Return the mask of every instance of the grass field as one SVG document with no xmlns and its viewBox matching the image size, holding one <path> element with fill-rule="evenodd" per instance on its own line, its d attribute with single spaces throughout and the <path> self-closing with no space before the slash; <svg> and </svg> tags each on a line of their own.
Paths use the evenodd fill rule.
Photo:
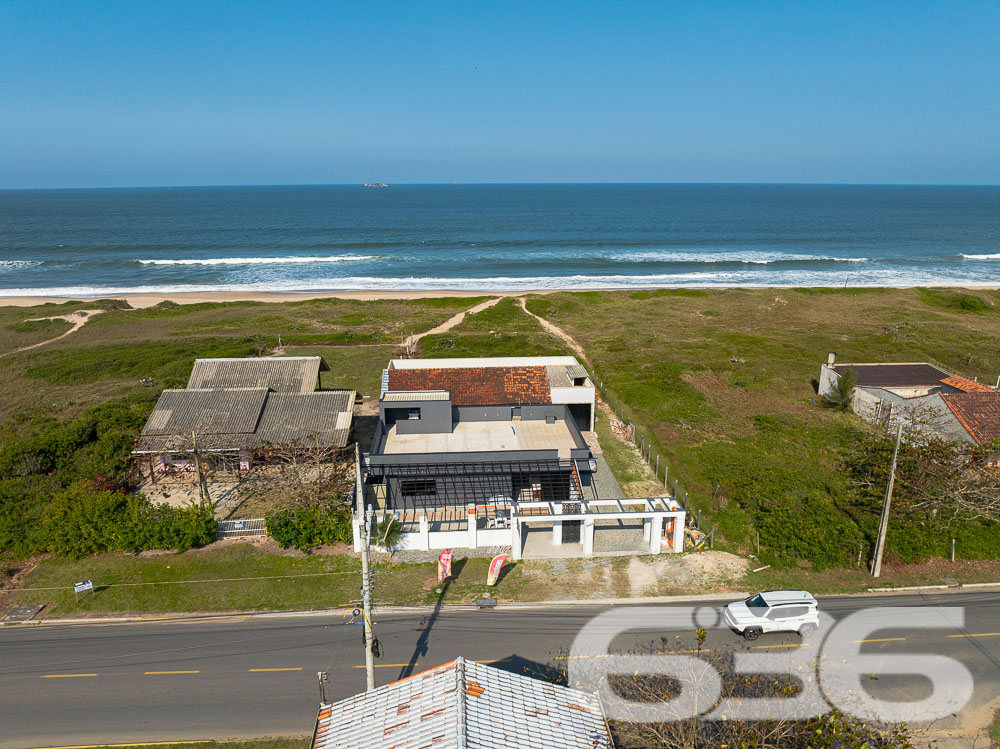
<svg viewBox="0 0 1000 749">
<path fill-rule="evenodd" d="M 278 345 L 279 335 L 285 344 L 326 342 L 340 345 L 316 346 L 309 353 L 319 353 L 331 361 L 332 371 L 324 375 L 323 387 L 356 387 L 370 391 L 394 347 L 344 346 L 353 343 L 398 344 L 407 335 L 431 328 L 482 300 L 478 298 L 437 298 L 433 299 L 364 301 L 329 299 L 284 303 L 209 303 L 141 309 L 113 309 L 96 316 L 73 335 L 50 345 L 0 358 L 0 373 L 6 385 L 0 392 L 0 423 L 30 430 L 32 419 L 40 415 L 64 418 L 109 399 L 148 389 L 158 391 L 166 387 L 184 386 L 195 358 L 259 355 Z M 39 326 L 26 320 L 108 305 L 94 302 L 0 308 L 0 354 L 56 336 L 69 327 L 61 322 Z M 299 346 L 292 345 L 288 353 L 301 353 Z"/>
<path fill-rule="evenodd" d="M 991 383 L 1000 371 L 1000 294 L 946 290 L 782 290 L 583 292 L 529 297 L 529 308 L 572 334 L 585 348 L 591 368 L 604 383 L 611 401 L 632 419 L 690 493 L 691 506 L 719 527 L 718 546 L 743 553 L 755 550 L 757 531 L 761 533 L 761 557 L 786 567 L 757 575 L 772 584 L 809 582 L 831 590 L 864 589 L 869 579 L 850 565 L 868 546 L 877 508 L 850 506 L 838 462 L 858 423 L 853 415 L 819 404 L 812 385 L 830 349 L 843 361 L 931 361 Z M 322 378 L 323 387 L 349 387 L 376 398 L 383 366 L 401 352 L 400 337 L 431 328 L 480 298 L 370 301 L 324 300 L 283 304 L 235 303 L 107 311 L 67 338 L 35 350 L 1 358 L 0 442 L 38 433 L 92 405 L 141 392 L 151 401 L 164 386 L 184 385 L 195 357 L 251 355 L 276 344 L 280 333 L 288 355 L 321 354 L 332 367 Z M 28 587 L 62 587 L 61 592 L 23 591 L 17 600 L 56 603 L 55 614 L 329 607 L 347 602 L 357 586 L 353 559 L 339 556 L 293 557 L 212 548 L 185 554 L 146 558 L 109 554 L 80 561 L 48 559 L 31 576 Z M 420 352 L 423 357 L 565 354 L 565 347 L 519 309 L 514 299 L 505 299 L 444 334 L 424 338 Z M 554 577 L 542 566 L 521 562 L 503 579 L 498 594 L 511 600 L 538 600 L 550 595 L 576 594 L 571 568 Z M 25 320 L 109 304 L 93 303 L 0 309 L 0 353 L 60 331 L 25 324 Z M 400 603 L 436 602 L 433 565 L 412 565 L 383 577 L 385 600 Z M 626 489 L 645 494 L 648 477 L 635 449 L 610 435 L 606 420 L 598 418 L 598 434 L 608 460 Z M 486 560 L 470 560 L 443 596 L 448 601 L 470 600 L 482 592 Z M 249 576 L 268 579 L 227 586 L 217 582 L 164 586 L 126 586 L 120 584 Z M 63 586 L 87 576 L 109 587 L 77 604 Z M 914 568 L 897 576 L 899 583 L 939 582 L 948 570 Z M 961 530 L 958 559 L 996 528 Z M 616 563 L 607 563 L 607 590 L 627 590 L 627 581 Z M 930 527 L 919 532 L 933 534 L 943 555 L 955 531 Z M 820 574 L 821 561 L 836 558 L 843 574 Z M 969 582 L 990 578 L 992 568 L 968 568 Z"/>
<path fill-rule="evenodd" d="M 678 290 L 564 293 L 530 298 L 529 309 L 564 328 L 584 346 L 594 372 L 603 380 L 612 400 L 625 410 L 691 494 L 692 506 L 707 512 L 734 549 L 750 550 L 759 527 L 793 528 L 797 519 L 827 516 L 841 520 L 856 508 L 846 507 L 846 486 L 837 463 L 857 424 L 855 417 L 819 404 L 813 385 L 828 351 L 837 351 L 838 361 L 930 361 L 992 383 L 1000 372 L 1000 296 L 995 292 L 902 289 L 782 290 Z M 845 558 L 870 542 L 872 508 L 863 508 L 857 531 L 837 535 L 835 526 L 803 528 L 796 554 L 809 559 L 809 550 L 826 543 L 825 553 Z M 940 546 L 942 553 L 950 537 L 942 530 Z M 717 503 L 708 502 L 718 484 Z M 787 553 L 791 541 L 780 541 Z"/>
</svg>

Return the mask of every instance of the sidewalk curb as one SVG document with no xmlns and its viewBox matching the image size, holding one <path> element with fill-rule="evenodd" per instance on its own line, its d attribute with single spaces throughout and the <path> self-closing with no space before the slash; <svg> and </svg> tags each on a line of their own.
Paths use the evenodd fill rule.
<svg viewBox="0 0 1000 749">
<path fill-rule="evenodd" d="M 157 616 L 119 616 L 61 619 L 46 619 L 23 622 L 0 623 L 0 627 L 117 624 L 148 622 L 190 622 L 210 620 L 269 618 L 343 617 L 351 606 L 316 610 L 293 610 L 250 612 L 195 612 Z M 652 597 L 589 599 L 503 603 L 490 611 L 529 611 L 534 609 L 567 608 L 582 606 L 613 606 L 730 601 L 748 597 L 750 592 L 732 591 L 733 592 Z M 961 584 L 957 586 L 941 585 L 871 588 L 861 592 L 832 594 L 824 597 L 862 597 L 874 595 L 939 590 L 960 592 L 964 589 L 1000 587 L 999 582 Z M 474 603 L 410 606 L 381 606 L 376 603 L 377 611 L 387 614 L 427 614 L 435 612 L 463 612 L 479 611 Z"/>
</svg>

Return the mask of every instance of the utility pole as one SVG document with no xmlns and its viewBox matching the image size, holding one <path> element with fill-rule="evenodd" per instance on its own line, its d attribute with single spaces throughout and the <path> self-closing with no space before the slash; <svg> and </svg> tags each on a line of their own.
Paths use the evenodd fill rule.
<svg viewBox="0 0 1000 749">
<path fill-rule="evenodd" d="M 889 477 L 876 544 L 875 556 L 873 562 L 872 575 L 876 578 L 880 577 L 881 566 L 887 532 L 890 507 L 894 483 L 895 473 L 900 445 L 903 425 L 901 420 L 898 426 Z"/>
<path fill-rule="evenodd" d="M 374 658 L 373 648 L 374 636 L 372 628 L 372 620 L 371 577 L 369 565 L 369 557 L 371 524 L 374 512 L 370 507 L 366 513 L 359 447 L 356 444 L 356 513 L 361 526 L 362 599 L 364 642 L 366 677 L 366 692 L 375 689 Z"/>
</svg>

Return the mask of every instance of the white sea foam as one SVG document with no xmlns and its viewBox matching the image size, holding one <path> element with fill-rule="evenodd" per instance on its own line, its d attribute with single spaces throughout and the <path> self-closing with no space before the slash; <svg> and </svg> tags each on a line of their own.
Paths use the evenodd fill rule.
<svg viewBox="0 0 1000 749">
<path fill-rule="evenodd" d="M 0 260 L 0 270 L 14 269 L 39 265 L 41 262 L 26 260 Z"/>
<path fill-rule="evenodd" d="M 340 255 L 334 256 L 311 257 L 307 256 L 261 257 L 205 258 L 179 259 L 145 259 L 137 261 L 143 265 L 165 266 L 192 266 L 196 265 L 213 266 L 219 265 L 228 266 L 267 264 L 283 265 L 288 264 L 319 263 L 357 262 L 375 259 L 377 256 L 365 255 Z"/>
<path fill-rule="evenodd" d="M 979 260 L 1000 260 L 1000 253 L 986 254 L 966 254 L 964 253 L 960 256 L 966 259 Z"/>
<path fill-rule="evenodd" d="M 611 259 L 633 262 L 711 263 L 733 263 L 763 265 L 785 262 L 801 262 L 805 261 L 857 263 L 870 261 L 867 257 L 851 258 L 776 252 L 756 251 L 727 253 L 723 252 L 659 251 L 643 251 L 615 256 Z"/>
<path fill-rule="evenodd" d="M 831 270 L 765 272 L 747 269 L 727 272 L 702 272 L 638 275 L 579 275 L 532 277 L 503 276 L 480 278 L 350 276 L 304 280 L 288 279 L 233 284 L 179 284 L 124 287 L 118 286 L 90 286 L 0 289 L 0 297 L 25 296 L 99 297 L 149 293 L 160 294 L 229 292 L 237 293 L 284 292 L 388 291 L 434 291 L 439 290 L 499 292 L 544 289 L 610 289 L 691 287 L 698 288 L 766 287 L 773 288 L 806 287 L 883 287 L 1000 285 L 1000 274 L 995 278 L 984 278 L 982 273 L 901 272 L 889 269 L 874 269 L 853 275 Z"/>
</svg>

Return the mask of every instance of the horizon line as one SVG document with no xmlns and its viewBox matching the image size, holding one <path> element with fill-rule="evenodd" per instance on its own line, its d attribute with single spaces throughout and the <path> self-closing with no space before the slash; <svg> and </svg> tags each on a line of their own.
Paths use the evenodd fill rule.
<svg viewBox="0 0 1000 749">
<path fill-rule="evenodd" d="M 641 181 L 604 181 L 582 182 L 536 181 L 493 182 L 485 181 L 415 182 L 403 181 L 384 184 L 388 187 L 396 186 L 407 187 L 511 186 L 721 186 L 738 187 L 742 186 L 861 187 L 1000 187 L 1000 183 L 940 183 L 918 182 L 845 182 L 760 181 L 752 182 L 683 181 L 671 182 Z M 43 187 L 0 187 L 0 192 L 79 190 L 195 189 L 330 187 L 363 187 L 374 183 L 352 182 L 310 182 L 296 183 L 283 183 L 178 184 L 148 184 L 109 186 L 75 186 L 71 185 Z"/>
</svg>

